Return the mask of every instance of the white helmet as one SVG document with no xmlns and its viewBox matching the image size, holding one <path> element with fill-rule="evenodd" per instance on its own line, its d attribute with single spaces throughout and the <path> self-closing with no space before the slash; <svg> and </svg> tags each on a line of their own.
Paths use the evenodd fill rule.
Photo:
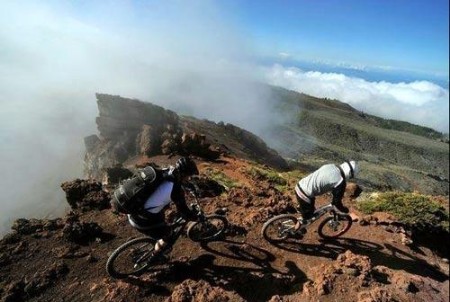
<svg viewBox="0 0 450 302">
<path fill-rule="evenodd" d="M 359 171 L 359 166 L 356 161 L 345 161 L 344 163 L 340 165 L 341 168 L 344 172 L 346 180 L 347 179 L 355 178 Z"/>
</svg>

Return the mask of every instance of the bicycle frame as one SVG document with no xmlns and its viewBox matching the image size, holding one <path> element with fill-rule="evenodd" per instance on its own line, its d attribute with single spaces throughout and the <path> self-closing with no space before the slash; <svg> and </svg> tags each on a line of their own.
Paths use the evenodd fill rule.
<svg viewBox="0 0 450 302">
<path fill-rule="evenodd" d="M 174 244 L 177 240 L 181 234 L 185 227 L 188 222 L 183 218 L 179 216 L 179 217 L 175 218 L 173 222 L 171 222 L 168 226 L 172 231 L 172 232 L 168 237 L 167 247 L 168 247 Z M 199 216 L 201 220 L 204 214 L 198 202 L 198 196 L 196 191 L 186 186 L 183 186 L 183 189 L 188 192 L 192 195 L 194 199 L 194 203 L 191 203 L 191 207 L 198 212 Z"/>
<path fill-rule="evenodd" d="M 315 211 L 310 219 L 304 221 L 299 210 L 297 214 L 290 213 L 280 214 L 273 217 L 264 223 L 261 232 L 262 236 L 268 241 L 273 243 L 282 241 L 292 235 L 293 236 L 299 235 L 300 236 L 295 238 L 303 238 L 303 234 L 307 233 L 307 229 L 316 221 L 321 220 L 321 221 L 318 227 L 318 233 L 320 237 L 327 239 L 339 237 L 349 230 L 352 224 L 352 220 L 349 215 L 340 211 L 334 204 L 330 203 L 320 207 Z M 328 213 L 330 213 L 323 219 L 318 219 Z M 332 232 L 328 232 L 330 227 Z"/>
<path fill-rule="evenodd" d="M 302 225 L 302 227 L 305 227 L 311 224 L 327 213 L 330 212 L 334 215 L 338 212 L 336 208 L 332 203 L 325 205 L 320 207 L 314 211 L 312 218 L 310 218 L 306 224 Z"/>
</svg>

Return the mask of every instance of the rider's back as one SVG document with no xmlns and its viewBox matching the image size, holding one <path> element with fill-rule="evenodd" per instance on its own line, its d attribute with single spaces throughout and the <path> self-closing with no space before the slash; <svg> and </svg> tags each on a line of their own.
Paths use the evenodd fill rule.
<svg viewBox="0 0 450 302">
<path fill-rule="evenodd" d="M 342 181 L 342 177 L 340 172 L 338 168 L 335 164 L 327 164 L 324 165 L 314 172 L 303 178 L 299 182 L 300 186 L 307 195 L 312 197 L 320 195 L 330 191 L 334 188 Z"/>
</svg>

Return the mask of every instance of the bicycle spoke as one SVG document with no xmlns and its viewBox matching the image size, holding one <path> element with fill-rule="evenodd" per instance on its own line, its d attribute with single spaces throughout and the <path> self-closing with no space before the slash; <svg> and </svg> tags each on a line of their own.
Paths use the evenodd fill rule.
<svg viewBox="0 0 450 302">
<path fill-rule="evenodd" d="M 334 238 L 338 237 L 342 235 L 349 230 L 352 224 L 351 216 L 346 215 L 339 215 L 335 217 L 333 216 L 325 218 L 319 226 L 319 235 L 324 238 Z"/>
<path fill-rule="evenodd" d="M 106 268 L 109 275 L 115 278 L 122 278 L 143 272 L 145 270 L 153 256 L 154 240 L 149 238 L 137 238 L 125 243 L 113 252 L 108 260 Z"/>
<path fill-rule="evenodd" d="M 189 227 L 187 232 L 190 239 L 194 241 L 198 241 L 211 240 L 216 238 L 223 233 L 227 226 L 227 220 L 223 216 L 217 215 L 212 215 L 207 217 L 206 216 L 206 220 L 199 222 L 194 223 Z"/>
<path fill-rule="evenodd" d="M 281 215 L 273 218 L 265 223 L 262 230 L 262 234 L 265 239 L 271 242 L 275 242 L 283 240 L 295 234 L 295 226 L 297 222 L 297 218 L 294 215 L 286 214 L 285 215 Z"/>
</svg>

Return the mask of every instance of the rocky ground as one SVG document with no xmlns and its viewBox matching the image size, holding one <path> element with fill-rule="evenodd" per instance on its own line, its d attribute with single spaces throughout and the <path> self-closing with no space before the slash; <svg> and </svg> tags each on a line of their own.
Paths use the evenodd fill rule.
<svg viewBox="0 0 450 302">
<path fill-rule="evenodd" d="M 11 232 L 0 241 L 0 301 L 252 301 L 449 301 L 449 265 L 445 255 L 436 254 L 432 246 L 422 246 L 411 240 L 403 229 L 396 224 L 394 217 L 381 213 L 365 217 L 354 208 L 358 185 L 350 185 L 344 201 L 352 210 L 355 220 L 352 228 L 340 239 L 332 241 L 321 240 L 316 231 L 318 224 L 312 226 L 302 240 L 291 240 L 275 245 L 266 242 L 260 235 L 261 226 L 271 216 L 293 210 L 292 191 L 280 192 L 270 180 L 248 174 L 250 162 L 230 157 L 222 157 L 218 160 L 206 162 L 197 160 L 203 177 L 213 170 L 220 171 L 237 184 L 222 193 L 212 187 L 203 187 L 206 191 L 200 203 L 208 214 L 219 208 L 226 208 L 231 227 L 223 240 L 199 244 L 181 236 L 168 256 L 167 263 L 138 277 L 116 281 L 106 274 L 105 265 L 107 258 L 114 249 L 131 238 L 142 236 L 128 224 L 125 216 L 114 214 L 109 207 L 109 194 L 96 181 L 76 180 L 62 184 L 72 211 L 60 219 L 48 220 L 18 220 L 13 224 Z M 161 164 L 173 163 L 175 159 L 162 156 L 152 159 Z M 318 198 L 318 205 L 326 203 L 328 196 Z"/>
</svg>

